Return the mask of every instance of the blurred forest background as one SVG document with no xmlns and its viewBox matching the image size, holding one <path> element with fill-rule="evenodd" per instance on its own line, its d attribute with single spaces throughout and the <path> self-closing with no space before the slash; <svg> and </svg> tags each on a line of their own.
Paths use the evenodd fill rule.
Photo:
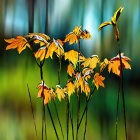
<svg viewBox="0 0 140 140">
<path fill-rule="evenodd" d="M 98 26 L 104 21 L 110 21 L 110 20 L 114 13 L 121 5 L 124 9 L 117 24 L 120 33 L 121 51 L 124 51 L 126 55 L 132 59 L 131 65 L 133 70 L 124 70 L 124 75 L 125 79 L 124 82 L 126 105 L 128 140 L 140 140 L 140 74 L 140 2 L 139 0 L 0 0 L 0 78 L 0 140 L 25 140 L 36 139 L 29 99 L 27 89 L 27 82 L 29 85 L 33 104 L 35 111 L 35 115 L 37 126 L 37 130 L 41 135 L 41 121 L 42 117 L 41 100 L 36 98 L 38 90 L 36 87 L 40 81 L 39 69 L 36 64 L 31 54 L 30 50 L 26 49 L 19 56 L 16 50 L 5 51 L 6 45 L 7 45 L 3 39 L 15 37 L 19 35 L 23 36 L 28 34 L 29 32 L 44 33 L 48 34 L 52 38 L 64 40 L 66 34 L 72 31 L 76 25 L 82 25 L 83 29 L 87 29 L 92 35 L 92 40 L 85 40 L 81 41 L 82 52 L 87 58 L 93 54 L 97 54 L 102 61 L 104 57 L 111 58 L 118 54 L 118 50 L 113 29 L 110 25 L 98 33 Z M 106 69 L 104 76 L 106 77 L 105 84 L 105 88 L 101 88 L 95 92 L 89 105 L 88 116 L 87 134 L 86 137 L 89 140 L 111 140 L 115 139 L 115 121 L 118 85 L 118 77 L 111 73 L 110 76 Z M 49 59 L 45 61 L 44 72 L 45 83 L 50 87 L 54 87 L 57 83 L 57 56 L 53 60 Z M 119 140 L 125 140 L 124 131 L 123 115 L 122 104 L 122 98 L 120 97 L 119 113 L 118 134 Z M 60 104 L 57 100 L 57 105 L 61 121 L 64 128 L 66 128 L 65 107 L 65 103 L 63 100 Z M 47 112 L 47 127 L 48 139 L 56 139 L 50 119 Z M 66 63 L 63 61 L 61 76 L 63 87 L 67 78 L 66 73 Z M 84 121 L 79 132 L 79 139 L 83 138 Z M 49 103 L 55 120 L 55 113 L 53 104 Z M 73 106 L 77 106 L 77 104 L 73 102 Z M 65 50 L 70 49 L 69 45 Z M 83 108 L 85 101 L 83 98 Z M 77 49 L 76 46 L 72 49 Z M 60 131 L 59 125 L 57 128 Z"/>
</svg>

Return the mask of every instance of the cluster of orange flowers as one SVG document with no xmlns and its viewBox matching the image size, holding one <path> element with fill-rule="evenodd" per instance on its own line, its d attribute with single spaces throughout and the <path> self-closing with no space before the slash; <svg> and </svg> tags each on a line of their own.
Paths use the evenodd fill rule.
<svg viewBox="0 0 140 140">
<path fill-rule="evenodd" d="M 110 59 L 105 58 L 103 62 L 102 63 L 97 55 L 93 55 L 89 58 L 85 58 L 81 53 L 74 50 L 71 50 L 67 52 L 64 51 L 64 46 L 67 41 L 71 45 L 77 43 L 82 39 L 91 39 L 91 37 L 90 33 L 86 30 L 82 30 L 81 27 L 76 26 L 72 32 L 66 35 L 64 42 L 59 39 L 55 39 L 51 40 L 50 37 L 44 34 L 40 33 L 30 33 L 24 37 L 20 36 L 15 37 L 17 38 L 6 39 L 5 41 L 10 44 L 6 47 L 6 50 L 13 49 L 17 48 L 19 54 L 27 47 L 31 49 L 32 50 L 31 46 L 30 45 L 30 40 L 34 43 L 40 44 L 40 47 L 37 52 L 34 53 L 35 58 L 39 58 L 41 62 L 42 61 L 50 57 L 52 60 L 54 52 L 60 60 L 64 55 L 64 59 L 69 61 L 69 65 L 67 67 L 67 72 L 70 78 L 68 79 L 65 87 L 63 89 L 60 85 L 56 85 L 56 89 L 50 88 L 42 81 L 42 83 L 38 85 L 39 90 L 38 93 L 38 97 L 43 97 L 44 99 L 44 105 L 48 103 L 51 99 L 55 100 L 56 96 L 61 102 L 61 99 L 66 99 L 66 97 L 67 93 L 70 99 L 71 94 L 75 93 L 77 91 L 81 90 L 80 94 L 81 92 L 85 93 L 87 97 L 88 96 L 90 95 L 91 89 L 88 81 L 92 81 L 92 84 L 94 84 L 98 90 L 99 86 L 105 87 L 103 82 L 106 78 L 101 75 L 105 68 L 106 67 L 108 66 L 108 70 L 110 73 L 111 69 L 113 73 L 119 76 L 120 76 L 120 59 L 119 55 Z M 101 24 L 98 30 L 102 29 L 104 26 L 109 25 L 113 25 L 115 32 L 116 37 L 117 41 L 119 38 L 119 34 L 118 30 L 116 26 L 116 23 L 123 9 L 124 8 L 119 8 L 119 9 L 114 15 L 111 19 L 111 22 L 106 22 Z M 126 61 L 130 61 L 130 58 L 126 57 L 123 52 L 121 55 L 122 63 L 122 68 L 125 69 L 131 69 L 131 68 L 130 64 Z M 100 72 L 96 73 L 95 70 L 96 67 L 100 67 Z M 77 66 L 80 66 L 78 71 Z"/>
</svg>

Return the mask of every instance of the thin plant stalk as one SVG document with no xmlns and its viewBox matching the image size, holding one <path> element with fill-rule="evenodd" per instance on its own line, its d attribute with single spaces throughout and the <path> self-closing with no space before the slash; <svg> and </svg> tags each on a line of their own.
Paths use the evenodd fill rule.
<svg viewBox="0 0 140 140">
<path fill-rule="evenodd" d="M 61 130 L 61 132 L 64 140 L 64 136 L 62 127 L 59 116 L 58 112 L 55 101 L 54 100 L 54 104 L 56 112 L 56 113 L 58 120 Z"/>
<path fill-rule="evenodd" d="M 33 122 L 34 120 L 34 126 L 36 134 L 36 138 L 37 136 L 37 131 L 35 119 L 33 107 L 32 103 L 31 96 L 28 84 L 27 83 L 27 87 L 30 100 L 30 104 L 32 112 Z"/>
<path fill-rule="evenodd" d="M 80 108 L 80 99 L 81 89 L 79 87 L 79 92 L 77 89 L 78 100 L 78 104 L 77 117 L 77 127 L 76 136 L 76 140 L 78 140 L 78 134 L 79 126 L 79 122 Z M 79 51 L 78 56 L 78 73 L 80 70 L 80 60 L 79 62 L 80 58 L 80 39 L 78 42 L 78 47 Z"/>
<path fill-rule="evenodd" d="M 67 120 L 67 140 L 68 140 L 69 134 L 69 99 L 67 94 L 66 98 L 67 102 L 66 112 Z"/>
<path fill-rule="evenodd" d="M 43 66 L 45 61 L 45 56 L 43 60 L 42 63 L 40 62 L 40 64 L 37 62 L 36 57 L 35 60 L 36 60 L 36 62 L 39 68 L 40 68 L 40 77 L 41 77 L 41 79 L 43 81 L 43 84 L 44 84 L 44 80 L 43 80 L 43 69 L 42 69 Z M 45 122 L 45 106 L 44 106 L 44 99 L 43 99 L 43 116 L 42 116 L 42 140 L 43 140 L 43 132 L 44 130 L 43 130 L 43 122 L 45 122 L 45 131 L 46 131 L 46 122 Z M 57 138 L 59 140 L 58 134 L 57 133 L 55 126 L 48 104 L 47 104 L 47 107 L 53 126 Z M 45 135 L 48 134 L 45 132 Z M 43 87 L 45 86 L 43 85 Z M 44 88 L 43 89 L 44 90 Z M 46 137 L 47 138 L 47 136 Z M 44 92 L 44 91 L 43 91 Z M 44 94 L 43 95 L 44 95 Z M 44 97 L 43 97 L 44 98 Z"/>
<path fill-rule="evenodd" d="M 50 109 L 47 103 L 47 108 L 52 122 L 53 126 L 57 139 L 58 140 L 59 140 L 58 134 L 54 123 L 53 118 L 51 114 Z"/>
<path fill-rule="evenodd" d="M 89 97 L 86 102 L 86 105 L 84 109 L 83 113 L 79 122 L 78 128 L 78 130 L 80 126 L 83 119 L 84 115 L 85 114 L 87 109 L 88 109 L 88 104 L 90 100 L 92 95 L 94 92 L 96 88 L 96 85 L 93 90 L 90 94 Z"/>
<path fill-rule="evenodd" d="M 61 57 L 59 57 L 59 61 L 58 74 L 58 83 L 60 86 L 60 77 L 61 65 Z"/>
<path fill-rule="evenodd" d="M 70 111 L 70 117 L 72 130 L 72 134 L 73 140 L 74 140 L 74 134 L 73 121 L 73 110 L 72 113 Z"/>
<path fill-rule="evenodd" d="M 86 133 L 87 127 L 87 113 L 88 109 L 86 109 L 86 113 L 85 126 L 84 135 L 83 140 L 85 140 Z M 87 99 L 86 98 L 86 100 L 87 100 Z"/>
<path fill-rule="evenodd" d="M 120 63 L 121 67 L 120 76 L 120 81 L 122 88 L 122 93 L 123 107 L 124 120 L 125 126 L 125 134 L 126 140 L 127 140 L 127 130 L 126 121 L 126 117 L 125 104 L 124 90 L 123 80 L 123 76 L 122 65 L 121 52 L 119 48 L 119 51 Z"/>
<path fill-rule="evenodd" d="M 117 105 L 116 120 L 116 140 L 117 140 L 117 132 L 118 120 L 118 116 L 119 106 L 119 102 L 120 90 L 120 79 L 119 81 L 118 92 Z"/>
<path fill-rule="evenodd" d="M 61 132 L 64 140 L 64 136 L 62 127 L 59 116 L 57 108 L 55 102 L 54 103 L 55 108 L 57 116 L 57 117 L 59 124 L 59 125 L 61 129 Z M 58 83 L 60 86 L 60 78 L 61 64 L 61 56 L 59 56 L 59 61 L 58 74 Z"/>
</svg>

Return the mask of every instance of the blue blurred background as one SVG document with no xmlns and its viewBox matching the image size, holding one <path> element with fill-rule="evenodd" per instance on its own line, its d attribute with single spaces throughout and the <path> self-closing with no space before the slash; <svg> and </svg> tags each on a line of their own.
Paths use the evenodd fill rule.
<svg viewBox="0 0 140 140">
<path fill-rule="evenodd" d="M 104 21 L 110 21 L 110 20 L 114 13 L 120 6 L 125 7 L 118 21 L 117 25 L 120 33 L 121 51 L 126 53 L 125 54 L 132 59 L 131 65 L 133 70 L 124 70 L 124 83 L 126 102 L 127 129 L 128 131 L 128 140 L 140 140 L 140 74 L 139 75 L 140 67 L 140 20 L 140 0 L 59 0 L 47 0 L 34 0 L 0 0 L 0 70 L 0 140 L 23 140 L 36 139 L 29 99 L 27 89 L 27 82 L 29 85 L 33 104 L 35 111 L 35 115 L 37 126 L 37 131 L 41 136 L 41 121 L 42 117 L 41 100 L 36 98 L 38 90 L 36 87 L 40 81 L 39 69 L 36 64 L 31 54 L 30 50 L 26 49 L 19 56 L 16 50 L 5 51 L 6 45 L 7 45 L 3 39 L 15 37 L 19 35 L 24 36 L 28 34 L 29 32 L 44 33 L 48 34 L 51 38 L 60 39 L 64 40 L 66 34 L 72 31 L 76 25 L 80 26 L 81 24 L 83 29 L 87 29 L 91 34 L 93 40 L 81 40 L 81 51 L 87 58 L 93 54 L 97 54 L 102 61 L 106 57 L 109 59 L 117 55 L 118 51 L 113 29 L 110 25 L 98 33 L 98 26 Z M 104 76 L 106 77 L 105 84 L 105 89 L 101 88 L 95 92 L 89 105 L 87 132 L 86 138 L 90 140 L 110 140 L 115 139 L 115 121 L 118 85 L 118 77 L 108 73 L 106 69 Z M 57 78 L 57 70 L 58 65 L 56 56 L 53 60 L 47 59 L 43 68 L 45 81 L 49 87 L 54 87 L 58 83 Z M 125 140 L 123 117 L 122 98 L 120 98 L 119 114 L 118 133 L 119 140 Z M 56 101 L 62 123 L 66 133 L 65 101 L 60 103 Z M 47 111 L 47 118 L 48 139 L 56 139 L 49 116 Z M 61 75 L 61 82 L 64 87 L 67 78 L 66 69 L 66 64 L 63 60 Z M 83 139 L 84 121 L 79 132 L 79 139 Z M 53 104 L 49 103 L 55 120 L 56 116 Z M 65 46 L 65 50 L 71 49 L 77 49 L 76 45 L 70 46 Z M 83 98 L 82 110 L 86 101 Z M 77 106 L 75 100 L 70 104 Z M 56 122 L 58 131 L 60 131 L 57 120 Z"/>
</svg>

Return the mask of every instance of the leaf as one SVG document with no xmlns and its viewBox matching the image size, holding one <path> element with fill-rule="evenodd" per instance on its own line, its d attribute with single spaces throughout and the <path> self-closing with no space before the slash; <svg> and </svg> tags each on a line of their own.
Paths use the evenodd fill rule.
<svg viewBox="0 0 140 140">
<path fill-rule="evenodd" d="M 51 60 L 54 52 L 56 53 L 58 57 L 63 55 L 64 54 L 64 50 L 62 46 L 63 44 L 61 40 L 57 39 L 58 40 L 53 39 L 53 40 L 48 48 L 46 56 L 46 58 L 51 57 Z M 62 44 L 62 45 L 61 46 L 61 44 Z"/>
<path fill-rule="evenodd" d="M 93 69 L 96 67 L 97 63 L 101 62 L 100 61 L 97 55 L 92 55 L 92 56 L 84 60 L 84 61 L 81 65 L 82 69 L 84 67 L 88 67 L 88 66 Z"/>
<path fill-rule="evenodd" d="M 45 47 L 41 47 L 35 54 L 36 59 L 37 58 L 41 58 L 40 59 L 41 62 L 44 58 L 46 54 L 46 45 Z"/>
<path fill-rule="evenodd" d="M 67 60 L 67 59 L 71 62 L 76 66 L 76 64 L 78 60 L 78 52 L 73 50 L 71 50 L 65 53 L 65 60 Z"/>
<path fill-rule="evenodd" d="M 120 76 L 121 65 L 120 64 L 120 60 L 119 53 L 117 56 L 112 58 L 109 62 L 108 69 L 109 73 L 110 73 L 111 69 L 113 73 L 119 76 Z M 126 55 L 123 53 L 121 53 L 122 67 L 122 69 L 131 69 L 131 67 L 129 63 L 126 61 L 131 61 L 131 59 L 123 55 Z"/>
<path fill-rule="evenodd" d="M 82 31 L 80 37 L 80 38 L 87 39 L 92 39 L 92 38 L 89 32 L 85 29 L 85 30 Z"/>
<path fill-rule="evenodd" d="M 112 23 L 115 24 L 116 24 L 117 20 L 119 19 L 120 15 L 122 12 L 124 8 L 122 7 L 120 7 L 114 14 L 114 15 L 111 19 Z"/>
<path fill-rule="evenodd" d="M 75 33 L 71 32 L 72 33 L 67 34 L 65 39 L 64 42 L 64 43 L 69 42 L 70 45 L 78 42 L 79 38 Z"/>
<path fill-rule="evenodd" d="M 58 85 L 56 85 L 56 88 L 55 93 L 56 93 L 59 100 L 60 102 L 63 97 L 64 101 L 66 98 L 65 94 L 65 90 L 63 89 Z"/>
<path fill-rule="evenodd" d="M 96 73 L 94 76 L 93 82 L 95 85 L 98 91 L 99 86 L 105 87 L 104 86 L 103 80 L 106 78 L 104 77 L 102 77 L 99 73 Z"/>
<path fill-rule="evenodd" d="M 79 26 L 76 26 L 73 31 L 73 33 L 74 33 L 78 36 L 80 36 L 82 31 L 81 28 L 83 26 L 77 27 Z"/>
<path fill-rule="evenodd" d="M 94 73 L 93 69 L 91 68 L 84 68 L 82 72 L 82 74 L 85 76 L 83 76 L 86 81 L 91 78 L 91 74 Z"/>
<path fill-rule="evenodd" d="M 81 88 L 81 92 L 84 91 L 84 81 L 82 76 L 80 72 L 79 74 L 78 71 L 75 76 L 76 81 L 75 79 L 75 85 L 76 89 L 79 89 L 79 86 Z"/>
<path fill-rule="evenodd" d="M 38 87 L 39 89 L 37 97 L 42 97 L 43 99 L 44 105 L 46 105 L 50 100 L 51 102 L 51 96 L 53 93 L 53 89 L 52 89 L 45 85 L 47 84 L 43 83 L 43 80 L 42 83 L 38 85 L 37 89 Z"/>
<path fill-rule="evenodd" d="M 69 80 L 67 84 L 67 91 L 70 98 L 71 94 L 75 92 L 75 86 L 72 80 Z"/>
<path fill-rule="evenodd" d="M 70 33 L 66 35 L 66 39 L 65 37 L 64 43 L 69 42 L 70 45 L 76 43 L 78 43 L 78 41 L 80 38 L 87 39 L 91 39 L 91 35 L 90 34 L 87 30 L 83 30 L 82 32 L 81 27 L 83 26 L 77 27 L 79 26 L 76 26 L 73 31 L 73 32 Z"/>
<path fill-rule="evenodd" d="M 25 47 L 29 47 L 30 49 L 30 45 L 29 45 L 27 40 L 23 37 L 21 36 L 17 36 L 16 39 L 14 38 L 9 39 L 5 39 L 6 42 L 10 44 L 11 45 L 7 45 L 6 50 L 13 49 L 17 48 L 17 49 L 19 53 L 19 54 L 25 49 L 27 48 Z"/>
<path fill-rule="evenodd" d="M 47 44 L 48 42 L 46 41 L 50 40 L 50 37 L 42 33 L 29 33 L 29 35 L 24 36 L 26 37 L 33 38 L 34 39 L 34 43 L 40 43 L 40 46 L 44 45 L 44 43 Z"/>
<path fill-rule="evenodd" d="M 113 23 L 106 21 L 100 25 L 98 29 L 99 32 L 103 27 L 104 27 L 108 25 L 111 25 Z"/>
<path fill-rule="evenodd" d="M 87 82 L 85 81 L 84 87 L 84 91 L 87 97 L 88 93 L 90 93 L 90 88 Z"/>
<path fill-rule="evenodd" d="M 67 72 L 72 78 L 72 75 L 75 75 L 74 67 L 73 67 L 71 63 L 70 63 L 67 68 Z"/>
<path fill-rule="evenodd" d="M 102 73 L 105 68 L 109 63 L 108 59 L 106 57 L 102 63 L 100 63 L 100 73 Z"/>
</svg>

